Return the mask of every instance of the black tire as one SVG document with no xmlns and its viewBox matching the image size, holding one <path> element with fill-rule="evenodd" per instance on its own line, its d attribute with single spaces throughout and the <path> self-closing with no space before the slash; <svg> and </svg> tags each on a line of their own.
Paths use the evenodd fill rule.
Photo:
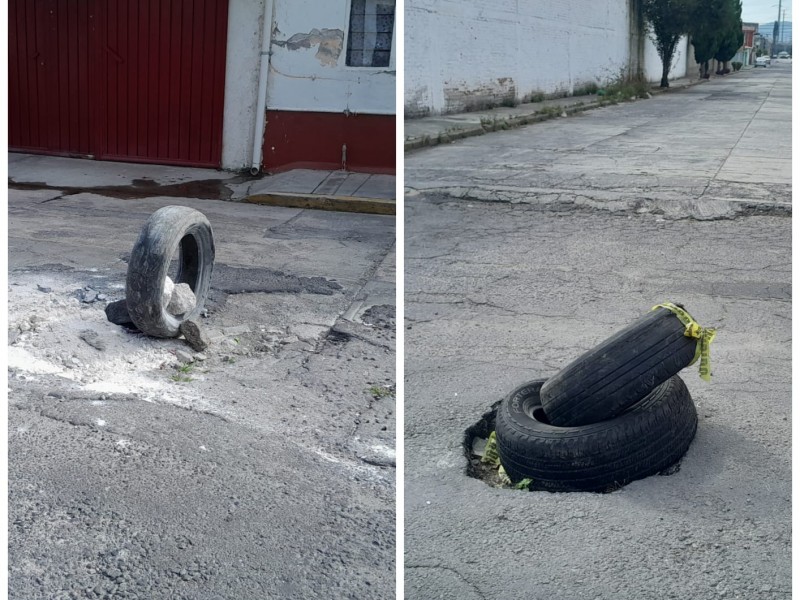
<svg viewBox="0 0 800 600">
<path fill-rule="evenodd" d="M 656 387 L 690 364 L 695 356 L 698 340 L 684 335 L 686 327 L 675 314 L 665 308 L 658 308 L 585 353 L 547 380 L 541 390 L 541 402 L 550 423 L 559 427 L 586 425 L 617 416 L 642 398 Z"/>
<path fill-rule="evenodd" d="M 497 445 L 501 463 L 513 482 L 527 478 L 533 479 L 530 489 L 556 491 L 609 491 L 631 482 L 657 473 L 676 463 L 686 452 L 696 432 L 697 422 L 696 410 L 687 388 L 679 376 L 674 376 L 617 418 L 579 427 L 558 427 L 548 424 L 540 403 L 539 393 L 544 380 L 533 381 L 519 387 L 502 401 L 498 409 L 495 426 Z"/>
<path fill-rule="evenodd" d="M 167 338 L 178 336 L 181 322 L 198 317 L 208 296 L 215 254 L 212 230 L 207 218 L 200 212 L 184 206 L 167 206 L 153 213 L 146 222 L 133 249 L 128 268 L 126 286 L 126 301 L 131 320 L 143 332 L 151 336 Z M 179 316 L 171 315 L 162 304 L 162 296 L 171 261 L 178 250 L 178 273 L 173 279 L 175 284 L 188 283 L 197 299 L 194 308 L 189 312 Z"/>
</svg>

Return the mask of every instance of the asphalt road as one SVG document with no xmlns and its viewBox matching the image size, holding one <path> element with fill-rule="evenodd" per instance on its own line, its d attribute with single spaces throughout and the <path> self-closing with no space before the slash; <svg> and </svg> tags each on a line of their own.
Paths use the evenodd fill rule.
<svg viewBox="0 0 800 600">
<path fill-rule="evenodd" d="M 731 598 L 777 600 L 791 595 L 791 348 L 790 65 L 710 81 L 686 90 L 515 130 L 500 132 L 410 154 L 406 161 L 405 316 L 405 588 L 407 599 L 535 598 L 545 600 L 603 599 L 642 600 Z M 682 301 L 700 324 L 719 328 L 711 353 L 714 378 L 705 384 L 693 367 L 682 372 L 699 412 L 698 432 L 677 473 L 643 479 L 610 494 L 526 492 L 494 488 L 466 474 L 463 434 L 494 403 L 523 381 L 546 377 L 659 302 Z"/>
<path fill-rule="evenodd" d="M 393 598 L 395 585 L 395 476 L 394 218 L 269 207 L 187 198 L 118 199 L 89 194 L 62 195 L 56 190 L 10 190 L 9 215 L 9 597 L 18 599 L 115 598 L 136 599 Z M 181 370 L 175 352 L 191 350 L 182 340 L 153 340 L 107 322 L 104 302 L 80 302 L 85 285 L 112 301 L 123 296 L 127 258 L 146 216 L 167 203 L 192 206 L 207 215 L 214 229 L 217 255 L 205 327 L 216 337 L 204 358 Z"/>
</svg>

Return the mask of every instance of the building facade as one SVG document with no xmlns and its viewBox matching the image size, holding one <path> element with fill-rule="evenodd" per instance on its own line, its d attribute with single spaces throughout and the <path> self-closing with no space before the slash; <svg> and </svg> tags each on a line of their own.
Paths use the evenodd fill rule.
<svg viewBox="0 0 800 600">
<path fill-rule="evenodd" d="M 259 171 L 277 171 L 297 166 L 391 172 L 395 169 L 395 78 L 394 0 L 337 0 L 327 3 L 308 0 L 12 0 L 9 4 L 9 146 L 11 150 L 101 159 Z"/>
<path fill-rule="evenodd" d="M 732 60 L 732 62 L 740 62 L 744 65 L 751 66 L 755 64 L 755 38 L 758 28 L 758 23 L 742 23 L 743 38 L 743 42 L 742 46 Z"/>
</svg>

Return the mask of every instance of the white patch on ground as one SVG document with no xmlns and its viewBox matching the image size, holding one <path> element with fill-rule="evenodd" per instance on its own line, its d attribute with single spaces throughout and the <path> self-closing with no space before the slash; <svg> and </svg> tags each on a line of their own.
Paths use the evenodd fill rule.
<svg viewBox="0 0 800 600">
<path fill-rule="evenodd" d="M 388 457 L 387 458 L 395 459 L 396 455 L 395 449 L 381 444 L 371 445 L 370 448 L 375 453 Z"/>
<path fill-rule="evenodd" d="M 175 350 L 187 348 L 183 341 L 152 338 L 139 333 L 131 333 L 106 319 L 104 302 L 82 303 L 73 294 L 87 283 L 72 274 L 15 273 L 8 297 L 9 349 L 9 369 L 17 371 L 17 378 L 23 377 L 20 373 L 55 375 L 78 383 L 84 390 L 102 393 L 133 394 L 147 401 L 174 404 L 213 412 L 215 407 L 189 386 L 176 384 L 170 377 L 175 374 Z M 106 346 L 104 350 L 99 350 L 85 342 L 78 334 L 91 329 Z M 52 288 L 50 293 L 39 292 L 37 284 Z"/>
<path fill-rule="evenodd" d="M 342 462 L 340 459 L 328 453 L 321 449 L 315 449 L 315 453 L 321 457 L 325 460 L 329 462 L 337 464 L 341 464 Z"/>
<path fill-rule="evenodd" d="M 30 373 L 39 374 L 58 374 L 62 373 L 64 369 L 48 362 L 38 359 L 30 352 L 22 348 L 16 347 L 9 347 L 8 352 L 8 368 L 20 370 Z"/>
<path fill-rule="evenodd" d="M 312 448 L 313 452 L 327 462 L 335 464 L 346 471 L 356 473 L 361 477 L 367 476 L 375 480 L 386 480 L 387 476 L 380 467 L 364 463 L 360 461 L 344 459 L 335 456 L 320 448 Z M 392 471 L 391 477 L 395 476 Z"/>
<path fill-rule="evenodd" d="M 98 419 L 97 418 L 96 423 L 99 427 L 102 427 L 106 425 L 106 421 L 102 419 Z"/>
</svg>

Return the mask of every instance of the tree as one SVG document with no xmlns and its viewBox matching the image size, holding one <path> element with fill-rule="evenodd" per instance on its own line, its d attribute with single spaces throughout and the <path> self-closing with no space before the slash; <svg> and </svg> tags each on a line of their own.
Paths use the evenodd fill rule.
<svg viewBox="0 0 800 600">
<path fill-rule="evenodd" d="M 740 0 L 732 0 L 730 10 L 726 12 L 726 19 L 721 24 L 722 31 L 718 49 L 713 57 L 723 64 L 721 70 L 722 74 L 730 72 L 727 64 L 735 55 L 741 47 L 744 40 L 744 36 L 741 17 L 742 8 Z"/>
<path fill-rule="evenodd" d="M 691 10 L 693 6 L 693 0 L 641 0 L 642 11 L 645 19 L 654 37 L 653 40 L 662 63 L 662 75 L 660 87 L 669 87 L 669 81 L 668 77 L 677 44 L 681 37 L 689 32 L 690 24 Z"/>
<path fill-rule="evenodd" d="M 695 59 L 701 69 L 700 78 L 708 78 L 709 61 L 713 58 L 719 49 L 722 32 L 721 24 L 727 20 L 727 13 L 731 7 L 731 0 L 697 0 L 691 8 L 689 32 L 694 49 Z"/>
<path fill-rule="evenodd" d="M 723 64 L 718 73 L 729 72 L 726 64 L 737 52 L 743 41 L 743 34 L 741 25 L 741 5 L 740 0 L 694 0 L 691 10 L 689 31 L 697 63 L 701 66 L 701 77 L 708 78 L 708 63 L 714 57 Z"/>
</svg>

